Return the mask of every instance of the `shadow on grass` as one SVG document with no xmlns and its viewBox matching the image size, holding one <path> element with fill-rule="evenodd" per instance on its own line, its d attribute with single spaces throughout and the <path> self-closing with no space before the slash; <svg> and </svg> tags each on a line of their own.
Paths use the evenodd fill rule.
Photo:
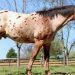
<svg viewBox="0 0 75 75">
<path fill-rule="evenodd" d="M 75 75 L 75 72 L 74 74 L 66 73 L 56 72 L 58 73 L 53 73 L 50 75 Z M 13 74 L 9 73 L 4 75 L 26 75 L 26 73 L 19 73 Z M 40 73 L 34 73 L 33 71 L 32 75 L 43 75 Z"/>
<path fill-rule="evenodd" d="M 55 72 L 50 75 L 75 75 L 75 72 L 71 73 L 59 72 Z M 27 75 L 26 72 L 17 72 L 13 73 L 9 73 L 3 75 Z M 46 75 L 44 74 L 40 73 L 42 72 L 37 73 L 39 72 L 32 72 L 32 75 Z"/>
</svg>

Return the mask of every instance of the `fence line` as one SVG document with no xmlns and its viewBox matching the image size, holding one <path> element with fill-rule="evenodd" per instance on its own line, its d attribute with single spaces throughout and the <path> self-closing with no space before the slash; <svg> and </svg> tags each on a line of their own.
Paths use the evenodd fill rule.
<svg viewBox="0 0 75 75">
<path fill-rule="evenodd" d="M 0 66 L 10 66 L 11 65 L 12 66 L 17 65 L 17 58 L 10 58 L 6 59 L 0 59 Z M 63 60 L 59 59 L 55 59 L 54 58 L 50 59 L 50 60 L 49 64 L 55 66 L 55 65 L 59 66 L 64 65 Z M 29 58 L 25 59 L 20 59 L 20 65 L 27 65 L 29 60 Z M 33 65 L 35 66 L 39 66 L 43 65 L 43 62 L 39 59 L 35 60 L 35 61 Z M 69 65 L 75 65 L 75 58 L 70 58 L 68 62 L 69 62 Z"/>
</svg>

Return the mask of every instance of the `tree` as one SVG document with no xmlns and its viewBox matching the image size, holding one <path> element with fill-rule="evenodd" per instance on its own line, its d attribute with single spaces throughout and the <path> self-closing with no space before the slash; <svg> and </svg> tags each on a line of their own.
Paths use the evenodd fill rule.
<svg viewBox="0 0 75 75">
<path fill-rule="evenodd" d="M 75 51 L 71 51 L 69 57 L 71 58 L 75 58 Z"/>
<path fill-rule="evenodd" d="M 13 48 L 12 48 L 7 52 L 6 57 L 9 58 L 17 58 L 17 54 Z"/>
<path fill-rule="evenodd" d="M 62 45 L 61 41 L 57 38 L 58 39 L 55 39 L 51 44 L 50 50 L 51 48 L 50 52 L 50 55 L 53 56 L 57 57 L 57 55 L 62 55 Z"/>
<path fill-rule="evenodd" d="M 26 57 L 30 57 L 32 51 L 34 47 L 34 44 L 30 43 L 32 44 L 23 43 L 21 46 L 21 53 L 20 51 L 21 57 L 19 58 L 25 59 Z"/>
<path fill-rule="evenodd" d="M 20 65 L 20 51 L 22 43 L 21 45 L 21 43 L 17 43 L 16 45 L 18 49 L 17 58 L 17 67 L 21 66 Z"/>
</svg>

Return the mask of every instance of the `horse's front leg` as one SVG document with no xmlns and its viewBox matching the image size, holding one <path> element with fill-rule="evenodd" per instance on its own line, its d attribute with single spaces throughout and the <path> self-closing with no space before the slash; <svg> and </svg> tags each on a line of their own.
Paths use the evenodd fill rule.
<svg viewBox="0 0 75 75">
<path fill-rule="evenodd" d="M 44 41 L 40 40 L 35 39 L 35 44 L 34 49 L 31 55 L 30 60 L 27 67 L 27 75 L 31 75 L 31 71 L 33 63 L 39 51 L 42 46 L 43 42 Z"/>
<path fill-rule="evenodd" d="M 50 48 L 50 44 L 45 44 L 44 46 L 43 44 L 44 54 L 44 58 L 45 62 L 44 66 L 45 70 L 45 75 L 51 75 L 49 71 L 49 54 Z"/>
</svg>

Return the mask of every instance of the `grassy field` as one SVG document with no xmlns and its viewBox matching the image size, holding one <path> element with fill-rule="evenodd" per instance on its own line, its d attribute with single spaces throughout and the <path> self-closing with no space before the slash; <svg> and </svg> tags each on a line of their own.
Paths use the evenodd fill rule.
<svg viewBox="0 0 75 75">
<path fill-rule="evenodd" d="M 22 66 L 19 68 L 18 68 L 15 66 L 8 66 L 10 67 L 6 66 L 0 66 L 0 75 L 25 75 L 26 70 L 26 66 Z M 71 73 L 75 73 L 75 66 L 52 66 L 48 69 L 50 69 L 52 73 L 59 72 Z M 40 66 L 36 67 L 37 66 L 33 67 L 32 71 L 33 75 L 44 75 L 44 71 L 43 67 Z M 71 74 L 71 75 L 75 75 L 75 74 Z M 37 73 L 39 74 L 36 74 Z M 55 73 L 55 75 L 56 75 L 56 74 Z M 57 73 L 57 75 L 58 75 L 58 74 Z"/>
</svg>

